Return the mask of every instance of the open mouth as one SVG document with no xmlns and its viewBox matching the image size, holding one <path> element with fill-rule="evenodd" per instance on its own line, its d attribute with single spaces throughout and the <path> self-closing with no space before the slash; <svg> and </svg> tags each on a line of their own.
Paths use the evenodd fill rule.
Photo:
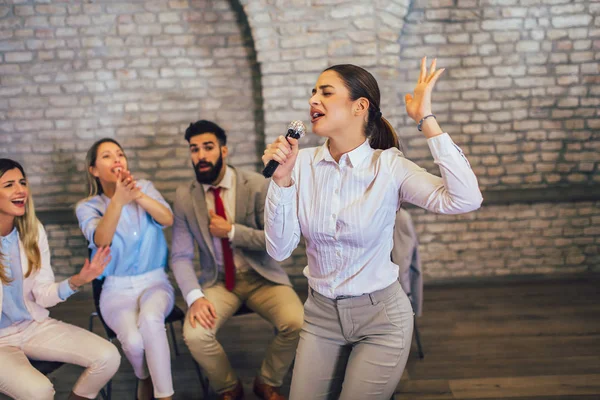
<svg viewBox="0 0 600 400">
<path fill-rule="evenodd" d="M 15 206 L 20 207 L 24 207 L 25 205 L 25 198 L 21 198 L 23 199 L 16 199 L 11 201 Z"/>
<path fill-rule="evenodd" d="M 312 112 L 311 115 L 311 123 L 314 123 L 325 115 L 325 114 L 318 112 Z"/>
<path fill-rule="evenodd" d="M 115 174 L 119 174 L 122 170 L 123 172 L 123 167 L 121 166 L 118 166 L 114 167 L 111 171 Z"/>
<path fill-rule="evenodd" d="M 198 171 L 202 172 L 206 172 L 211 170 L 212 169 L 212 165 L 210 164 L 201 164 L 199 165 L 198 166 Z"/>
</svg>

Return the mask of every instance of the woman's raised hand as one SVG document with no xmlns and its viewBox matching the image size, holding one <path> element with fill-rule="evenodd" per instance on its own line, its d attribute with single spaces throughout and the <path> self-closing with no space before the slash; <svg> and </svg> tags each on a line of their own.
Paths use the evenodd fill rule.
<svg viewBox="0 0 600 400">
<path fill-rule="evenodd" d="M 110 252 L 110 247 L 106 246 L 98 248 L 98 249 L 91 261 L 86 259 L 84 264 L 79 273 L 71 277 L 70 280 L 71 285 L 77 287 L 81 286 L 90 282 L 94 279 L 101 275 L 111 259 Z"/>
<path fill-rule="evenodd" d="M 444 68 L 436 70 L 436 58 L 432 62 L 428 72 L 427 69 L 427 58 L 423 57 L 421 61 L 420 73 L 418 81 L 413 94 L 405 94 L 405 100 L 407 113 L 417 124 L 425 116 L 432 114 L 431 101 L 431 94 L 436 82 L 444 71 Z"/>
</svg>

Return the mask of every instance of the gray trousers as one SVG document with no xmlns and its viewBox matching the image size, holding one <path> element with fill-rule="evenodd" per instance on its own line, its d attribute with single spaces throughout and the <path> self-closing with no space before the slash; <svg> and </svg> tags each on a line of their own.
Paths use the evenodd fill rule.
<svg viewBox="0 0 600 400">
<path fill-rule="evenodd" d="M 397 281 L 388 287 L 370 294 L 354 297 L 335 299 L 329 299 L 310 289 L 308 298 L 304 306 L 304 322 L 297 351 L 290 393 L 290 400 L 332 400 L 336 399 L 349 400 L 386 400 L 391 397 L 402 375 L 409 354 L 413 328 L 413 311 L 409 300 Z"/>
</svg>

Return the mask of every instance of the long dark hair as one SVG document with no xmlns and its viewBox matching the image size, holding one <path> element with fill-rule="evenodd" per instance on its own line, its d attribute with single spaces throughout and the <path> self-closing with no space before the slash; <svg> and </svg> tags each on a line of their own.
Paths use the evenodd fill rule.
<svg viewBox="0 0 600 400">
<path fill-rule="evenodd" d="M 104 143 L 108 142 L 112 143 L 116 145 L 120 148 L 123 153 L 124 157 L 126 158 L 125 152 L 120 144 L 115 140 L 111 138 L 104 138 L 95 142 L 90 148 L 87 153 L 86 158 L 86 176 L 88 184 L 88 196 L 93 196 L 104 193 L 103 192 L 102 186 L 98 178 L 92 175 L 89 168 L 95 166 L 97 158 L 97 153 L 100 146 Z"/>
<path fill-rule="evenodd" d="M 394 147 L 400 149 L 400 145 L 398 137 L 390 123 L 386 119 L 382 117 L 380 109 L 380 91 L 376 80 L 369 72 L 362 68 L 351 64 L 341 64 L 329 67 L 325 71 L 333 71 L 337 73 L 342 80 L 349 91 L 351 100 L 353 101 L 363 97 L 369 101 L 369 114 L 367 123 L 365 127 L 365 135 L 369 140 L 370 146 L 374 149 L 388 149 Z"/>
</svg>

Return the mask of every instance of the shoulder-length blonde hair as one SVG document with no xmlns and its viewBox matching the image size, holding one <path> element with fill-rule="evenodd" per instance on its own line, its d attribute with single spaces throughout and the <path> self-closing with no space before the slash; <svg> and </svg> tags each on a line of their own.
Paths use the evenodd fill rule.
<svg viewBox="0 0 600 400">
<path fill-rule="evenodd" d="M 104 193 L 100 182 L 98 178 L 91 174 L 90 168 L 95 166 L 97 158 L 98 152 L 99 147 L 104 143 L 110 142 L 116 145 L 120 148 L 123 154 L 126 159 L 126 155 L 121 145 L 115 140 L 111 138 L 104 138 L 95 142 L 90 148 L 87 153 L 86 158 L 86 176 L 88 184 L 88 196 L 90 197 Z"/>
<path fill-rule="evenodd" d="M 19 236 L 24 248 L 28 263 L 28 270 L 24 277 L 29 277 L 33 272 L 37 272 L 41 267 L 41 255 L 38 243 L 39 226 L 39 222 L 36 216 L 31 191 L 30 189 L 25 205 L 25 211 L 24 215 L 15 218 L 15 223 Z M 16 169 L 20 170 L 24 178 L 27 179 L 23 168 L 18 162 L 4 158 L 0 160 L 0 178 L 9 170 Z M 0 282 L 6 285 L 12 280 L 7 278 L 6 270 L 7 266 L 3 264 L 3 255 L 0 250 Z"/>
</svg>

